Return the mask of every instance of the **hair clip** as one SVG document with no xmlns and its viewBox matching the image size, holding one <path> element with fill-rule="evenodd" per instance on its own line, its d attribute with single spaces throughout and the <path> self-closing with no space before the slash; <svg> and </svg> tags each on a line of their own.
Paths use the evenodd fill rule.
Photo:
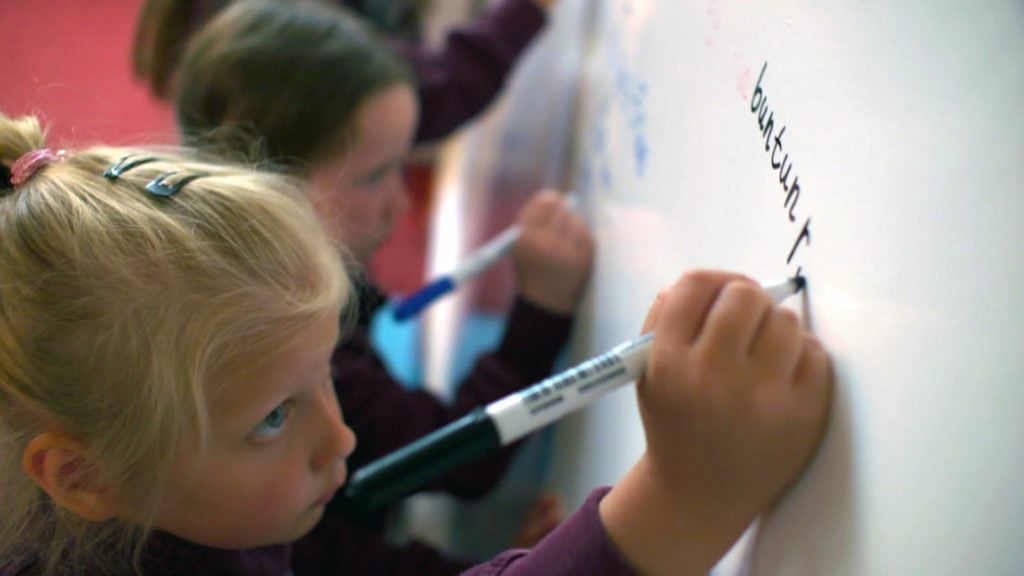
<svg viewBox="0 0 1024 576">
<path fill-rule="evenodd" d="M 172 184 L 167 184 L 164 180 L 178 173 L 171 171 L 160 174 L 146 185 L 146 190 L 156 196 L 165 197 L 169 197 L 180 191 L 182 187 L 194 180 L 209 175 L 205 173 L 190 174 L 181 178 Z"/>
<path fill-rule="evenodd" d="M 118 161 L 107 168 L 104 172 L 103 176 L 110 180 L 115 180 L 129 170 L 146 163 L 156 161 L 157 157 L 147 156 L 134 157 L 130 156 L 123 156 Z"/>
</svg>

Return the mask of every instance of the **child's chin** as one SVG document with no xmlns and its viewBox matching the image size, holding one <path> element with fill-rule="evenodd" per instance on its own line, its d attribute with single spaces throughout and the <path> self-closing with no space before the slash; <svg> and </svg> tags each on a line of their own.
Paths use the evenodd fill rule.
<svg viewBox="0 0 1024 576">
<path fill-rule="evenodd" d="M 323 516 L 325 511 L 325 506 L 318 506 L 313 509 L 310 512 L 308 520 L 304 519 L 304 524 L 299 531 L 299 533 L 292 540 L 296 540 L 306 535 L 313 530 Z"/>
</svg>

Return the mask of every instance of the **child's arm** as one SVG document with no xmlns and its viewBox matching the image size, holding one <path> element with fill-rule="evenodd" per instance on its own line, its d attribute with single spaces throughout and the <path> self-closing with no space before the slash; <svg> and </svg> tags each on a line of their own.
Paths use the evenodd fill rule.
<svg viewBox="0 0 1024 576">
<path fill-rule="evenodd" d="M 449 134 L 482 111 L 500 92 L 509 73 L 523 52 L 532 42 L 546 22 L 545 12 L 538 3 L 530 0 L 506 0 L 489 9 L 476 23 L 450 32 L 442 49 L 431 51 L 418 44 L 397 43 L 396 47 L 410 63 L 417 79 L 418 93 L 421 109 L 420 121 L 415 139 L 419 143 L 435 141 Z"/>
<path fill-rule="evenodd" d="M 643 331 L 655 331 L 646 374 L 637 387 L 648 444 L 646 453 L 611 492 L 595 491 L 580 510 L 533 549 L 510 551 L 466 572 L 463 576 L 681 576 L 706 574 L 760 512 L 769 507 L 796 478 L 809 461 L 825 430 L 831 386 L 830 361 L 817 341 L 802 331 L 794 314 L 774 306 L 769 296 L 751 280 L 719 272 L 688 273 L 659 297 L 649 314 Z"/>
<path fill-rule="evenodd" d="M 796 314 L 773 305 L 769 297 L 752 281 L 723 273 L 701 272 L 688 274 L 660 296 L 647 318 L 645 330 L 654 329 L 655 335 L 646 375 L 637 386 L 648 446 L 640 461 L 601 503 L 600 515 L 612 541 L 640 574 L 651 575 L 705 574 L 736 540 L 756 516 L 771 505 L 807 465 L 823 435 L 827 419 L 831 384 L 830 361 L 819 343 L 800 328 Z"/>
<path fill-rule="evenodd" d="M 560 192 L 540 191 L 525 205 L 518 219 L 521 234 L 513 250 L 517 275 L 518 298 L 510 314 L 498 348 L 480 357 L 460 385 L 452 404 L 444 403 L 424 390 L 410 391 L 398 384 L 377 357 L 361 334 L 354 335 L 341 344 L 331 359 L 339 402 L 346 408 L 346 419 L 359 438 L 359 444 L 349 460 L 350 468 L 355 469 L 455 420 L 473 409 L 499 399 L 548 376 L 558 353 L 567 341 L 571 326 L 571 315 L 579 301 L 589 275 L 593 251 L 593 241 L 583 219 L 569 209 Z M 469 464 L 423 488 L 433 490 L 444 490 L 463 497 L 477 496 L 490 489 L 502 477 L 513 452 L 511 448 Z"/>
</svg>

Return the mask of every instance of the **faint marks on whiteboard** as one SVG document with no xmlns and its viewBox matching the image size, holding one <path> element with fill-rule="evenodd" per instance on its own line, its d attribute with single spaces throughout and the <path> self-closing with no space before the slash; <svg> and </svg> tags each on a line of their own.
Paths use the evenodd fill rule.
<svg viewBox="0 0 1024 576">
<path fill-rule="evenodd" d="M 705 9 L 707 35 L 703 38 L 706 49 L 720 58 L 726 55 L 725 47 L 733 47 L 729 54 L 731 67 L 735 72 L 735 82 L 733 86 L 739 99 L 745 101 L 752 87 L 756 73 L 746 64 L 748 60 L 745 54 L 737 47 L 745 42 L 733 40 L 744 37 L 741 22 L 736 18 L 730 18 L 726 13 L 728 9 L 736 9 L 735 3 L 723 2 L 719 0 L 706 0 Z M 726 35 L 733 34 L 733 39 Z"/>
<path fill-rule="evenodd" d="M 759 130 L 764 141 L 764 150 L 768 154 L 772 170 L 778 173 L 778 181 L 785 194 L 783 205 L 789 223 L 798 226 L 799 230 L 786 259 L 787 266 L 792 263 L 800 247 L 811 244 L 810 215 L 805 216 L 801 214 L 798 219 L 797 213 L 801 192 L 798 173 L 794 169 L 794 161 L 790 159 L 790 154 L 785 149 L 783 141 L 787 126 L 780 122 L 776 124 L 773 111 L 769 108 L 767 92 L 764 85 L 767 64 L 765 60 L 750 99 L 750 112 L 755 115 Z"/>
<path fill-rule="evenodd" d="M 646 124 L 646 100 L 648 89 L 646 83 L 627 78 L 621 78 L 621 84 L 619 92 L 631 144 L 635 175 L 638 179 L 642 179 L 645 173 L 650 152 L 647 135 Z M 618 78 L 616 84 L 620 84 Z"/>
<path fill-rule="evenodd" d="M 577 185 L 582 188 L 598 186 L 610 190 L 625 183 L 616 182 L 616 175 L 611 167 L 620 165 L 612 158 L 628 158 L 628 176 L 641 181 L 645 176 L 652 152 L 648 136 L 648 104 L 649 86 L 631 65 L 621 30 L 634 24 L 628 18 L 638 18 L 644 11 L 645 2 L 622 2 L 616 17 L 610 22 L 600 73 L 602 80 L 586 140 L 586 161 L 582 163 Z"/>
<path fill-rule="evenodd" d="M 735 87 L 737 93 L 742 100 L 746 101 L 746 95 L 750 93 L 753 88 L 754 76 L 753 69 L 748 66 L 744 66 L 738 75 Z M 740 59 L 737 55 L 736 60 Z"/>
<path fill-rule="evenodd" d="M 610 98 L 604 92 L 597 103 L 595 113 L 589 128 L 584 161 L 579 164 L 576 186 L 578 192 L 585 196 L 589 196 L 598 189 L 609 190 L 613 188 L 614 181 L 611 169 L 608 136 L 608 120 L 610 104 Z"/>
<path fill-rule="evenodd" d="M 719 34 L 721 30 L 724 8 L 718 0 L 708 0 L 706 4 L 706 9 L 705 11 L 710 23 L 710 32 L 705 38 L 705 44 L 709 49 L 715 47 L 718 43 Z"/>
<path fill-rule="evenodd" d="M 645 173 L 650 152 L 647 130 L 647 106 L 648 84 L 638 76 L 628 60 L 626 46 L 620 29 L 614 27 L 610 30 L 606 64 L 612 75 L 614 89 L 612 104 L 620 114 L 624 121 L 632 156 L 634 176 L 638 179 L 642 179 Z M 631 30 L 634 38 L 648 18 L 650 7 L 648 2 L 626 0 L 620 6 L 620 20 L 624 27 Z"/>
</svg>

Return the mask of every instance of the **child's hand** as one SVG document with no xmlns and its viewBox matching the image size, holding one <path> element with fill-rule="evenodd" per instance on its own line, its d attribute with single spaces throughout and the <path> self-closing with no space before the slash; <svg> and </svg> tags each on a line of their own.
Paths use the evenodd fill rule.
<svg viewBox="0 0 1024 576">
<path fill-rule="evenodd" d="M 522 209 L 518 218 L 521 233 L 513 250 L 518 294 L 532 303 L 554 313 L 569 314 L 574 312 L 589 278 L 594 249 L 592 236 L 584 220 L 567 206 L 563 195 L 553 190 L 545 190 L 536 193 Z"/>
<path fill-rule="evenodd" d="M 564 517 L 564 513 L 558 499 L 552 495 L 541 495 L 532 505 L 525 516 L 512 544 L 513 548 L 531 548 L 546 536 L 560 524 Z"/>
<path fill-rule="evenodd" d="M 769 296 L 754 281 L 722 273 L 700 272 L 685 275 L 652 310 L 647 326 L 655 332 L 648 369 L 638 388 L 647 437 L 649 458 L 660 473 L 699 494 L 703 500 L 752 519 L 789 485 L 804 467 L 822 436 L 828 402 L 829 361 L 819 342 L 801 329 L 796 313 L 774 305 Z"/>
<path fill-rule="evenodd" d="M 645 574 L 705 573 L 759 513 L 768 508 L 804 469 L 822 438 L 827 420 L 831 382 L 830 361 L 818 341 L 801 329 L 796 314 L 773 305 L 769 296 L 753 281 L 736 275 L 717 272 L 688 273 L 658 297 L 643 328 L 655 332 L 645 375 L 637 386 L 648 446 L 645 454 L 625 479 L 601 502 L 601 513 L 611 536 L 638 571 Z"/>
</svg>

